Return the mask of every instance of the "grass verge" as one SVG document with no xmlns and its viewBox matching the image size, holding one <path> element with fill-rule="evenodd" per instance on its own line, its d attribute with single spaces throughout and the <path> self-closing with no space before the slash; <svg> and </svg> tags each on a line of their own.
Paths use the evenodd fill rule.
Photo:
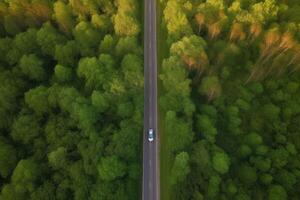
<svg viewBox="0 0 300 200">
<path fill-rule="evenodd" d="M 165 113 L 159 104 L 159 100 L 160 96 L 164 94 L 164 90 L 162 82 L 158 77 L 158 127 L 160 135 L 160 191 L 161 199 L 166 200 L 170 200 L 170 185 L 169 181 L 170 163 L 170 154 L 167 148 L 166 141 L 167 139 L 164 133 L 165 117 Z M 160 1 L 161 0 L 157 0 L 157 43 L 158 72 L 158 76 L 162 73 L 162 65 L 163 59 L 167 57 L 169 51 L 167 43 L 166 44 L 167 38 L 167 31 L 164 26 L 162 26 L 163 9 L 164 7 Z"/>
</svg>

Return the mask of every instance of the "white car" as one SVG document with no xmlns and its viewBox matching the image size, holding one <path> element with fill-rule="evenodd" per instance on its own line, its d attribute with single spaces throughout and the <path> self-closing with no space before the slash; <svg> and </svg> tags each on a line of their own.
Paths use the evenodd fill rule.
<svg viewBox="0 0 300 200">
<path fill-rule="evenodd" d="M 152 142 L 154 139 L 154 130 L 150 128 L 148 132 L 148 141 Z"/>
</svg>

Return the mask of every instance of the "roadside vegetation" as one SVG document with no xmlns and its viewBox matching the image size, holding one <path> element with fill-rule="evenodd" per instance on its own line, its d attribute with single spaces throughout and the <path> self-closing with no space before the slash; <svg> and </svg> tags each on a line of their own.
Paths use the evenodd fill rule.
<svg viewBox="0 0 300 200">
<path fill-rule="evenodd" d="M 300 198 L 300 75 L 299 71 L 300 67 L 300 2 L 294 0 L 161 0 L 164 7 L 161 26 L 167 29 L 167 38 L 163 45 L 169 46 L 168 58 L 163 59 L 159 75 L 162 85 L 159 101 L 163 116 L 164 138 L 161 149 L 166 150 L 161 154 L 170 155 L 167 173 L 161 176 L 167 177 L 168 186 L 162 186 L 169 191 L 160 191 L 171 195 L 166 200 L 193 200 L 212 199 L 249 200 L 253 199 L 284 200 L 296 200 Z"/>
<path fill-rule="evenodd" d="M 0 0 L 0 196 L 0 200 L 71 200 L 129 200 L 140 199 L 141 162 L 140 157 L 141 146 L 140 142 L 143 131 L 143 75 L 142 22 L 140 18 L 142 10 L 140 0 L 65 0 L 61 1 L 49 0 Z"/>
</svg>

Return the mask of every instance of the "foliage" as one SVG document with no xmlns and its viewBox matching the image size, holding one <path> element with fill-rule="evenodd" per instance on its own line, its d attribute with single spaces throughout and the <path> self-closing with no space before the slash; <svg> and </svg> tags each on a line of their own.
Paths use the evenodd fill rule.
<svg viewBox="0 0 300 200">
<path fill-rule="evenodd" d="M 299 2 L 291 0 L 286 1 L 266 0 L 201 0 L 165 0 L 160 3 L 163 10 L 160 22 L 161 28 L 162 46 L 167 47 L 162 62 L 162 68 L 159 75 L 162 87 L 159 101 L 163 120 L 164 148 L 167 152 L 163 152 L 169 160 L 162 162 L 163 166 L 166 162 L 175 161 L 164 171 L 171 172 L 176 167 L 177 153 L 184 152 L 188 155 L 189 174 L 180 182 L 173 184 L 180 172 L 166 174 L 164 183 L 170 183 L 163 188 L 169 188 L 170 199 L 288 199 L 299 199 L 299 159 L 300 142 L 299 137 L 300 108 L 299 81 L 299 48 L 300 40 L 299 33 Z"/>
<path fill-rule="evenodd" d="M 31 0 L 14 1 L 0 1 L 0 166 L 0 200 L 17 200 L 30 199 L 34 200 L 101 199 L 139 199 L 139 186 L 141 171 L 140 153 L 141 149 L 140 140 L 142 135 L 143 87 L 143 54 L 140 39 L 141 25 L 139 9 L 142 3 L 135 0 L 128 1 L 94 0 Z"/>
</svg>

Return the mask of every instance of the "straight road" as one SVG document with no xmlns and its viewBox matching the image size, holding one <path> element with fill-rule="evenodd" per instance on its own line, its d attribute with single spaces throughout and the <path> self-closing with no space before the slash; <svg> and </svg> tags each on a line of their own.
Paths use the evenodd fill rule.
<svg viewBox="0 0 300 200">
<path fill-rule="evenodd" d="M 144 44 L 144 78 L 145 82 L 144 89 L 144 125 L 143 148 L 143 183 L 142 200 L 160 200 L 160 193 L 159 191 L 160 187 L 159 168 L 159 153 L 158 149 L 159 145 L 159 140 L 157 126 L 157 54 L 156 25 L 156 0 L 144 0 Z M 153 129 L 155 133 L 155 137 L 154 141 L 150 142 L 148 140 L 148 133 L 149 127 Z"/>
</svg>

